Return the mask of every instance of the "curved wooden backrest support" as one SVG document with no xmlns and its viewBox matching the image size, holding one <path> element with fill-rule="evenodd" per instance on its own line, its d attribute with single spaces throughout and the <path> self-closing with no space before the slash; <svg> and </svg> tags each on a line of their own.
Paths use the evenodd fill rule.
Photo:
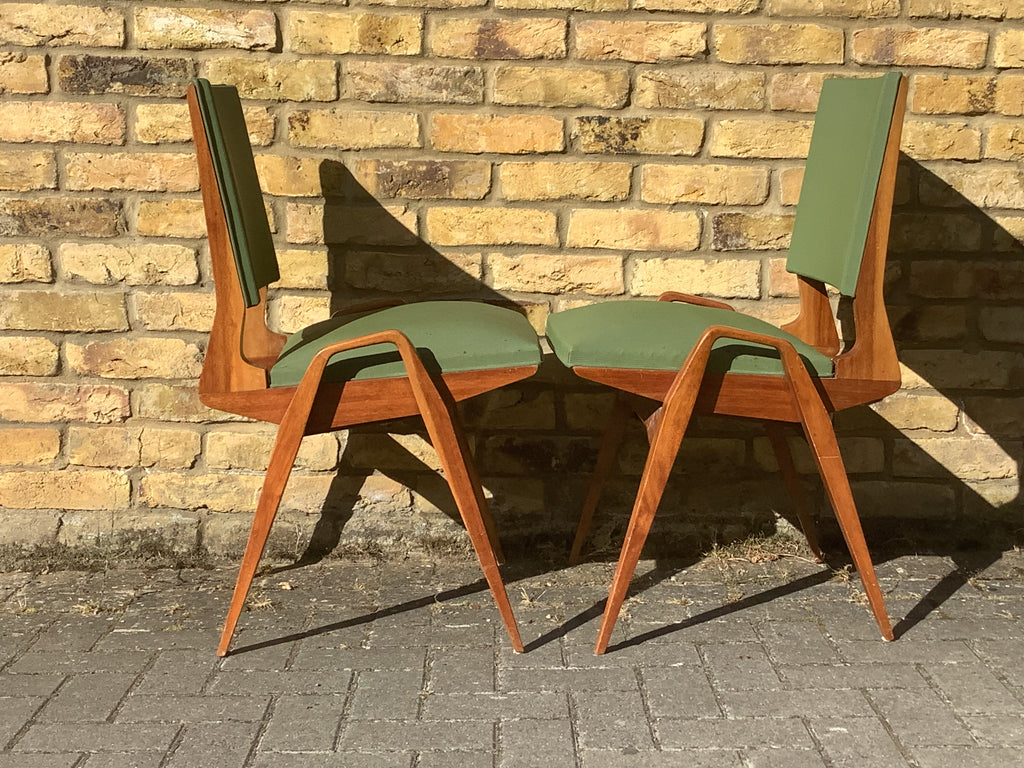
<svg viewBox="0 0 1024 768">
<path fill-rule="evenodd" d="M 799 274 L 799 264 L 794 268 L 792 256 L 787 267 L 798 273 L 800 305 L 799 317 L 782 327 L 835 359 L 835 380 L 879 381 L 881 397 L 897 390 L 900 384 L 900 370 L 895 347 L 884 304 L 884 274 L 901 134 L 907 95 L 907 80 L 894 72 L 885 78 L 891 78 L 896 92 L 887 121 L 888 131 L 875 188 L 867 230 L 863 235 L 863 245 L 854 289 L 842 291 L 851 295 L 855 337 L 854 344 L 841 353 L 834 313 L 823 281 Z M 807 217 L 822 215 L 820 211 L 807 208 L 810 201 L 820 202 L 820 190 L 804 188 L 797 214 L 800 221 L 808 221 Z M 856 85 L 856 81 L 826 81 L 826 88 Z M 820 159 L 811 155 L 808 159 L 808 165 Z M 803 192 L 808 192 L 808 200 L 804 201 Z"/>
<path fill-rule="evenodd" d="M 193 134 L 195 141 L 216 297 L 216 310 L 199 385 L 200 400 L 212 395 L 267 389 L 267 374 L 284 343 L 285 337 L 269 330 L 266 323 L 266 287 L 259 285 L 256 304 L 247 306 L 226 213 L 225 169 L 216 162 L 196 83 L 189 85 L 187 97 Z M 249 156 L 251 152 L 247 136 L 243 136 Z M 257 186 L 254 193 L 261 194 Z"/>
</svg>

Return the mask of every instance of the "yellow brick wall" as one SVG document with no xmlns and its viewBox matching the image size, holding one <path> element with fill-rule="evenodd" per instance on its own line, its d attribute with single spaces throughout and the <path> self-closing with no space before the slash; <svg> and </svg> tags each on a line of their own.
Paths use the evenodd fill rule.
<svg viewBox="0 0 1024 768">
<path fill-rule="evenodd" d="M 273 431 L 200 406 L 195 387 L 214 307 L 198 182 L 183 94 L 192 75 L 235 84 L 241 92 L 281 262 L 282 280 L 270 293 L 270 321 L 292 332 L 351 301 L 383 296 L 503 299 L 519 305 L 540 331 L 549 312 L 592 302 L 678 290 L 717 297 L 774 322 L 792 316 L 796 285 L 783 269 L 817 97 L 824 77 L 902 69 L 911 83 L 893 225 L 887 298 L 904 368 L 905 388 L 885 402 L 838 416 L 843 449 L 865 519 L 927 519 L 982 539 L 1024 524 L 1019 492 L 1024 423 L 1024 1 L 1012 0 L 390 0 L 70 2 L 0 2 L 0 545 L 74 545 L 143 534 L 222 555 L 240 548 L 265 468 Z M 323 510 L 351 548 L 389 553 L 464 546 L 431 450 L 413 422 L 307 439 L 284 503 L 278 550 L 300 552 Z M 560 544 L 578 508 L 610 396 L 547 365 L 538 379 L 466 404 L 463 410 L 502 532 L 518 545 Z M 757 429 L 707 420 L 685 445 L 664 510 L 665 531 L 707 542 L 755 528 L 786 509 L 769 447 Z M 621 515 L 636 485 L 645 443 L 633 432 L 605 507 Z M 605 518 L 602 533 L 614 547 L 613 519 Z M 802 472 L 814 474 L 808 457 L 797 453 Z"/>
</svg>

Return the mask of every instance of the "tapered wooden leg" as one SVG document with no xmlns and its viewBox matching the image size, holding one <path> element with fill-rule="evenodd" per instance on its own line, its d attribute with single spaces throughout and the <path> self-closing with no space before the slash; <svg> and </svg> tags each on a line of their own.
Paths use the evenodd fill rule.
<svg viewBox="0 0 1024 768">
<path fill-rule="evenodd" d="M 884 640 L 893 640 L 893 633 L 882 595 L 866 543 L 848 479 L 829 416 L 805 372 L 801 376 L 792 376 L 791 381 L 796 391 L 796 399 L 803 418 L 803 427 L 823 481 L 824 486 L 866 593 L 872 611 Z"/>
<path fill-rule="evenodd" d="M 814 521 L 810 511 L 810 507 L 805 490 L 795 467 L 784 428 L 776 422 L 765 422 L 766 434 L 773 448 L 782 479 L 792 501 L 809 547 L 817 562 L 823 562 Z"/>
<path fill-rule="evenodd" d="M 227 655 L 234 631 L 259 562 L 262 555 L 303 435 L 306 421 L 283 421 L 279 429 L 262 489 L 226 619 L 216 654 L 222 657 Z"/>
<path fill-rule="evenodd" d="M 614 406 L 602 438 L 595 468 L 589 482 L 584 503 L 575 534 L 569 559 L 570 565 L 577 565 L 580 561 L 583 547 L 589 534 L 596 509 L 602 494 L 605 483 L 613 468 L 618 450 L 621 444 L 630 413 L 630 409 L 625 397 L 617 394 Z"/>
<path fill-rule="evenodd" d="M 524 650 L 512 609 L 499 569 L 499 564 L 492 542 L 493 529 L 489 533 L 487 523 L 491 519 L 470 454 L 463 451 L 466 441 L 455 415 L 451 412 L 441 413 L 433 409 L 424 415 L 430 437 L 438 455 L 461 516 L 504 624 L 514 651 L 520 654 Z"/>
<path fill-rule="evenodd" d="M 464 466 L 476 499 L 476 507 L 479 511 L 496 563 L 502 565 L 505 559 L 495 523 L 485 497 L 482 484 L 475 468 L 475 464 L 471 459 L 472 453 L 469 448 L 468 441 L 456 414 L 454 401 L 446 398 L 442 395 L 451 418 L 452 430 L 456 437 L 458 449 L 458 455 Z"/>
</svg>

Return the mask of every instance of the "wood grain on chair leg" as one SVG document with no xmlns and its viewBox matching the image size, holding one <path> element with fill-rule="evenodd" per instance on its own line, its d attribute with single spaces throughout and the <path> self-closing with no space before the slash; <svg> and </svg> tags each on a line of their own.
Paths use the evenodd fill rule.
<svg viewBox="0 0 1024 768">
<path fill-rule="evenodd" d="M 617 395 L 609 420 L 602 438 L 596 464 L 588 485 L 585 499 L 575 534 L 569 558 L 570 565 L 575 565 L 580 562 L 583 548 L 592 526 L 593 518 L 607 479 L 614 467 L 616 456 L 624 435 L 627 422 L 630 415 L 630 408 L 624 396 Z"/>
<path fill-rule="evenodd" d="M 795 467 L 784 428 L 778 422 L 765 422 L 766 433 L 774 452 L 781 476 L 793 504 L 809 547 L 817 563 L 823 561 L 816 529 L 805 490 Z"/>
</svg>

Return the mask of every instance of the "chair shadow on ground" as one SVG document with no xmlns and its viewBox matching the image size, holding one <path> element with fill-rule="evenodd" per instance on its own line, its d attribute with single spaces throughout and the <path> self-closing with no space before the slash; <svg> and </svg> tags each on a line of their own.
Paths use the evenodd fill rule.
<svg viewBox="0 0 1024 768">
<path fill-rule="evenodd" d="M 985 470 L 946 468 L 965 457 L 927 450 L 943 433 L 897 429 L 871 408 L 861 407 L 836 416 L 840 443 L 863 437 L 891 448 L 865 461 L 849 461 L 854 492 L 876 566 L 905 555 L 926 553 L 947 556 L 954 565 L 893 627 L 898 640 L 1024 538 L 1024 515 L 1017 480 L 1021 467 L 1022 435 L 1015 431 L 1024 420 L 1024 336 L 1004 324 L 1024 317 L 1024 245 L 925 166 L 901 155 L 887 269 L 886 303 L 904 373 L 904 387 L 915 386 L 956 406 L 960 421 L 946 426 L 960 437 L 968 430 L 999 463 L 988 472 L 1007 475 L 981 484 Z M 491 403 L 499 392 L 460 405 L 485 485 L 495 491 L 491 503 L 508 557 L 507 580 L 526 579 L 563 568 L 585 483 L 596 456 L 597 434 L 536 434 L 520 438 L 491 432 Z M 416 276 L 415 300 L 464 298 L 512 305 L 508 298 L 485 286 L 480 278 L 424 242 L 399 219 L 403 211 L 377 202 L 340 162 L 324 161 L 320 167 L 325 199 L 324 238 L 328 251 L 332 311 L 361 301 L 408 296 L 401 286 Z M 780 517 L 797 527 L 779 478 L 770 470 L 749 470 L 739 483 L 729 462 L 688 451 L 686 439 L 649 540 L 655 567 L 635 578 L 628 595 L 636 595 L 700 561 L 709 548 L 752 533 L 772 534 Z M 411 436 L 412 443 L 427 442 L 421 423 L 407 420 L 353 429 L 320 515 L 299 557 L 274 572 L 313 565 L 337 550 L 360 502 L 360 489 L 375 470 L 417 494 L 417 504 L 441 513 L 456 527 L 462 523 L 447 487 L 419 451 L 410 451 L 395 435 Z M 609 652 L 714 620 L 825 583 L 850 561 L 816 476 L 808 467 L 803 477 L 817 503 L 819 528 L 828 563 L 820 570 L 609 646 Z M 593 530 L 599 548 L 589 559 L 615 562 L 647 445 L 641 429 L 634 430 L 623 447 L 627 472 L 611 478 Z M 525 472 L 554 479 L 526 517 L 550 530 L 519 537 L 506 521 L 512 517 L 503 489 L 516 497 L 514 476 L 502 483 L 500 461 L 511 459 Z M 318 635 L 487 590 L 483 580 L 272 640 L 238 648 L 240 652 Z M 548 358 L 537 377 L 512 388 L 511 401 L 575 392 L 611 403 L 605 390 L 573 378 Z M 526 644 L 527 650 L 542 646 L 601 616 L 603 599 Z M 752 435 L 748 429 L 702 418 L 694 421 L 694 435 Z M 687 487 L 687 480 L 710 473 L 729 480 L 720 491 Z M 704 524 L 687 513 L 712 505 L 726 512 Z M 358 458 L 363 450 L 372 452 L 372 461 Z M 913 514 L 890 514 L 897 508 Z"/>
</svg>

